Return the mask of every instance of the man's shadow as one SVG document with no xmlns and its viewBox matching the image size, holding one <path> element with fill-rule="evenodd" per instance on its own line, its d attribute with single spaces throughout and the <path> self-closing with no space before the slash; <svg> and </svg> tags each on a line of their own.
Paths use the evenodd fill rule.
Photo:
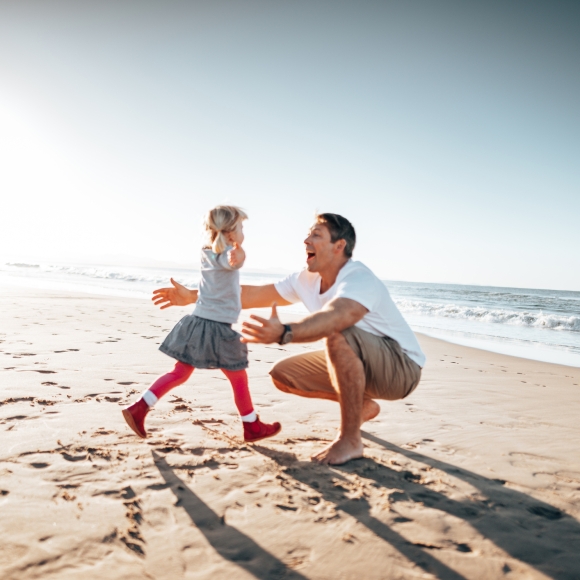
<svg viewBox="0 0 580 580">
<path fill-rule="evenodd" d="M 452 476 L 463 480 L 479 490 L 485 498 L 479 501 L 457 502 L 421 486 L 410 491 L 411 498 L 466 520 L 473 527 L 510 555 L 546 574 L 559 578 L 580 579 L 580 522 L 547 503 L 505 486 L 505 481 L 498 479 L 490 479 L 470 471 L 416 452 L 405 449 L 363 431 L 363 437 L 393 452 L 447 473 Z M 377 471 L 376 483 L 381 483 L 382 472 Z"/>
<path fill-rule="evenodd" d="M 260 580 L 307 580 L 304 576 L 288 567 L 281 561 L 260 546 L 252 539 L 235 528 L 225 523 L 223 519 L 196 495 L 177 475 L 165 459 L 153 451 L 153 460 L 163 478 L 177 498 L 176 505 L 183 508 L 197 527 L 220 556 L 245 570 Z"/>
<path fill-rule="evenodd" d="M 290 477 L 321 494 L 325 500 L 335 504 L 336 508 L 352 516 L 418 566 L 442 579 L 454 580 L 464 578 L 432 555 L 427 548 L 410 542 L 371 514 L 371 506 L 365 498 L 351 499 L 346 496 L 346 490 L 335 484 L 340 472 L 355 473 L 364 478 L 373 480 L 376 487 L 403 490 L 390 494 L 390 501 L 414 501 L 462 519 L 509 555 L 553 578 L 575 580 L 580 579 L 580 523 L 552 506 L 515 490 L 503 486 L 505 482 L 491 479 L 413 451 L 406 450 L 363 431 L 364 438 L 389 450 L 462 479 L 479 490 L 484 497 L 480 500 L 456 501 L 419 483 L 411 471 L 396 471 L 369 458 L 362 459 L 330 470 L 305 462 L 299 462 L 293 454 L 276 451 L 256 445 L 254 449 L 278 463 Z M 466 544 L 460 543 L 455 546 L 458 551 L 468 552 L 472 549 Z M 536 521 L 530 526 L 530 518 Z"/>
</svg>

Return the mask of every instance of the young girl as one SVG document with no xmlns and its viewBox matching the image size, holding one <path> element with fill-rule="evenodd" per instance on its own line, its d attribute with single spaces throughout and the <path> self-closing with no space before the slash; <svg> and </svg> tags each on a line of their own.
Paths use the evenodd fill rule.
<svg viewBox="0 0 580 580">
<path fill-rule="evenodd" d="M 245 253 L 241 246 L 244 240 L 242 221 L 248 218 L 244 211 L 234 206 L 218 206 L 207 213 L 204 224 L 209 238 L 209 244 L 201 249 L 201 277 L 196 305 L 193 313 L 184 317 L 169 334 L 159 348 L 164 353 L 177 360 L 173 371 L 157 379 L 138 401 L 123 410 L 124 418 L 133 431 L 144 439 L 147 435 L 144 423 L 147 414 L 159 399 L 176 386 L 183 384 L 191 375 L 195 368 L 208 369 L 220 368 L 232 384 L 235 403 L 242 419 L 245 441 L 251 442 L 270 437 L 281 431 L 281 425 L 277 422 L 270 424 L 262 423 L 254 410 L 249 390 L 246 369 L 248 365 L 247 345 L 239 341 L 242 336 L 230 327 L 237 321 L 241 308 L 241 291 L 239 281 L 239 271 L 245 260 Z"/>
</svg>

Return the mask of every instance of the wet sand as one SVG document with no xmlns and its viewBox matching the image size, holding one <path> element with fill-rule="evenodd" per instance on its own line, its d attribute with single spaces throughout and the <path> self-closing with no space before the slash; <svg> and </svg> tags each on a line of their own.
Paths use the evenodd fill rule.
<svg viewBox="0 0 580 580">
<path fill-rule="evenodd" d="M 332 402 L 301 399 L 276 391 L 266 371 L 279 358 L 321 345 L 251 346 L 249 371 L 254 402 L 264 421 L 281 420 L 284 430 L 276 438 L 245 446 L 229 385 L 220 371 L 196 371 L 188 382 L 161 401 L 148 419 L 149 439 L 141 441 L 125 425 L 120 409 L 173 364 L 156 346 L 187 309 L 156 310 L 149 301 L 3 288 L 0 292 L 0 575 L 1 579 L 120 579 L 139 578 L 254 579 L 537 578 L 579 578 L 580 563 L 580 462 L 579 437 L 580 369 L 515 358 L 456 345 L 423 336 L 419 337 L 429 358 L 419 388 L 405 401 L 381 402 L 382 413 L 364 426 L 365 458 L 340 467 L 317 466 L 308 457 L 333 438 L 338 424 L 338 406 Z"/>
</svg>

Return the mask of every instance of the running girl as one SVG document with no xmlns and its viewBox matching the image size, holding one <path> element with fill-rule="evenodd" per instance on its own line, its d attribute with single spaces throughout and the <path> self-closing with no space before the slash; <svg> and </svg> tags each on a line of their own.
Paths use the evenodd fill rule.
<svg viewBox="0 0 580 580">
<path fill-rule="evenodd" d="M 232 329 L 232 324 L 237 322 L 241 309 L 241 291 L 239 281 L 239 269 L 244 265 L 245 253 L 241 246 L 244 240 L 243 221 L 248 217 L 242 209 L 232 206 L 217 206 L 206 214 L 204 226 L 208 236 L 208 244 L 201 249 L 201 277 L 197 302 L 193 313 L 184 317 L 169 334 L 159 348 L 164 353 L 177 360 L 173 371 L 160 377 L 144 392 L 139 400 L 122 411 L 126 422 L 137 435 L 143 438 L 147 436 L 144 423 L 147 414 L 159 399 L 172 389 L 186 382 L 195 369 L 221 369 L 232 385 L 235 403 L 242 420 L 245 441 L 252 442 L 276 435 L 281 429 L 280 423 L 267 424 L 261 422 L 254 409 L 249 390 L 246 369 L 248 365 L 247 345 L 240 341 L 241 335 Z"/>
</svg>

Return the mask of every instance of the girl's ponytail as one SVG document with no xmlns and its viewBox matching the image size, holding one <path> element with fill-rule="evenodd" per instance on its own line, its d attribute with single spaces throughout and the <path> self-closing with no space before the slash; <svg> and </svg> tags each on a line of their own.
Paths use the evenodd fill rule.
<svg viewBox="0 0 580 580">
<path fill-rule="evenodd" d="M 224 252 L 228 245 L 227 234 L 235 229 L 238 223 L 243 220 L 248 219 L 246 214 L 242 209 L 235 206 L 217 206 L 206 214 L 204 222 L 205 228 L 209 235 L 209 244 L 215 253 L 220 254 Z"/>
<path fill-rule="evenodd" d="M 216 236 L 212 243 L 212 249 L 216 254 L 220 254 L 224 252 L 228 245 L 228 242 L 225 234 L 223 231 L 219 231 Z"/>
</svg>

